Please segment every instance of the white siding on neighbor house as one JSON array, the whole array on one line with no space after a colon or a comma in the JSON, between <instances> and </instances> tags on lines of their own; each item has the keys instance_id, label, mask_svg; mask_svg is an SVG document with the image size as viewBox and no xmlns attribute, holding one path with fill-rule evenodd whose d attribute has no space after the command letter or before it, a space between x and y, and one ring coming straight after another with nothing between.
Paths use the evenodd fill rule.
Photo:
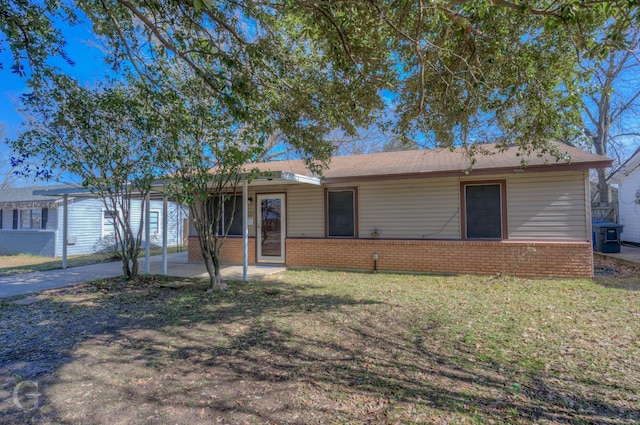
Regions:
<instances>
[{"instance_id":1,"label":"white siding on neighbor house","mask_svg":"<svg viewBox=\"0 0 640 425\"><path fill-rule=\"evenodd\" d=\"M178 244L179 234L182 224L179 223L180 217L187 217L186 212L181 214L180 208L176 203L169 202L167 208L168 215L167 230L168 246L174 246ZM150 200L150 211L154 212L158 212L158 233L151 232L150 237L152 246L162 246L162 238L163 218L162 214L163 202L159 200ZM132 229L135 235L140 225L141 208L142 201L135 200L131 202L131 216ZM142 235L142 246L146 246L146 235L143 228Z\"/></svg>"},{"instance_id":2,"label":"white siding on neighbor house","mask_svg":"<svg viewBox=\"0 0 640 425\"><path fill-rule=\"evenodd\" d=\"M590 196L586 192L585 180L587 176L587 171L567 171L569 172L526 173L511 175L507 176L507 207L509 240L568 240L583 241L589 239L587 224L588 219L586 205Z\"/></svg>"},{"instance_id":3,"label":"white siding on neighbor house","mask_svg":"<svg viewBox=\"0 0 640 425\"><path fill-rule=\"evenodd\" d=\"M620 224L624 225L621 237L623 241L636 243L640 243L640 203L637 202L636 194L640 189L640 168L637 168L626 176L622 177L619 182L618 192L619 202L618 210Z\"/></svg>"},{"instance_id":4,"label":"white siding on neighbor house","mask_svg":"<svg viewBox=\"0 0 640 425\"><path fill-rule=\"evenodd\" d=\"M76 198L68 204L69 217L68 222L68 237L70 241L76 241L71 245L67 245L67 255L87 254L95 252L96 244L102 235L102 215L103 205L100 200L93 198ZM57 242L56 256L62 257L63 230L63 206L57 208Z\"/></svg>"},{"instance_id":5,"label":"white siding on neighbor house","mask_svg":"<svg viewBox=\"0 0 640 425\"><path fill-rule=\"evenodd\" d=\"M432 179L392 180L359 183L358 191L359 238L372 238L372 232L377 231L380 238L420 239L458 239L460 235L459 182L458 178L440 178Z\"/></svg>"}]
</instances>

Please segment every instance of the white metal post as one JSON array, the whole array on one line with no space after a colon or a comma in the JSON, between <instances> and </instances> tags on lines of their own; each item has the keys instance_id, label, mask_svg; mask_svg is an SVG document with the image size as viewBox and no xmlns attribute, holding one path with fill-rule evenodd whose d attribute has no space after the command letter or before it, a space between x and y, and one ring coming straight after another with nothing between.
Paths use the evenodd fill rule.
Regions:
<instances>
[{"instance_id":1,"label":"white metal post","mask_svg":"<svg viewBox=\"0 0 640 425\"><path fill-rule=\"evenodd\" d=\"M145 241L145 273L148 274L150 273L150 213L150 194L148 193L145 199Z\"/></svg>"},{"instance_id":2,"label":"white metal post","mask_svg":"<svg viewBox=\"0 0 640 425\"><path fill-rule=\"evenodd\" d=\"M242 200L243 234L243 281L246 282L248 281L248 184L247 180L244 179L242 189Z\"/></svg>"},{"instance_id":3,"label":"white metal post","mask_svg":"<svg viewBox=\"0 0 640 425\"><path fill-rule=\"evenodd\" d=\"M63 194L63 219L62 252L62 269L67 269L67 253L68 231L68 194Z\"/></svg>"},{"instance_id":4,"label":"white metal post","mask_svg":"<svg viewBox=\"0 0 640 425\"><path fill-rule=\"evenodd\" d=\"M167 197L165 193L163 193L163 210L162 212L163 216L162 227L163 225L162 234L162 275L168 275L167 266L167 255L168 233L168 204Z\"/></svg>"}]
</instances>

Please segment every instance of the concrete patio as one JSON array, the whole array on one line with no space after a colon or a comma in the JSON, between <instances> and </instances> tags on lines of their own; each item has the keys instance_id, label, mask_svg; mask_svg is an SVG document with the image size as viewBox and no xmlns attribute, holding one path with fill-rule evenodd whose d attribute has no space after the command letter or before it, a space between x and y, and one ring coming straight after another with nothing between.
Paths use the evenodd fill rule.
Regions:
<instances>
[{"instance_id":1,"label":"concrete patio","mask_svg":"<svg viewBox=\"0 0 640 425\"><path fill-rule=\"evenodd\" d=\"M73 285L93 280L118 276L122 273L121 262L111 262L92 265L23 274L19 274L0 277L0 299L14 296L31 294L45 290ZM187 252L168 254L167 261L168 276L195 278L204 278L208 277L204 263L188 263ZM273 274L285 271L286 267L260 266L248 266L248 280L259 280ZM242 280L242 266L236 265L227 265L222 268L222 276L224 280ZM162 268L162 256L151 256L150 261L150 274L161 274ZM140 273L144 274L144 258L140 258Z\"/></svg>"}]
</instances>

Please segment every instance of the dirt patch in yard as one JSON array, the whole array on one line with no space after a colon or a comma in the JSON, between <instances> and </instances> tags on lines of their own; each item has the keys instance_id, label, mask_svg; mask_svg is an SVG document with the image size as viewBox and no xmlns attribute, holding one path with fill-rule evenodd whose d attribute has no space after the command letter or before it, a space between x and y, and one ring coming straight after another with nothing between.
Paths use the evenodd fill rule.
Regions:
<instances>
[{"instance_id":1,"label":"dirt patch in yard","mask_svg":"<svg viewBox=\"0 0 640 425\"><path fill-rule=\"evenodd\" d=\"M634 424L640 422L640 373L636 368L640 352L640 292L589 280L531 280L510 278L373 275L352 273L307 271L288 272L267 282L231 283L228 291L206 295L204 282L189 281L184 285L169 285L160 277L147 277L129 285L115 279L42 293L43 301L29 305L0 303L0 423L77 424L292 424L483 423L550 424L563 423Z\"/></svg>"}]
</instances>

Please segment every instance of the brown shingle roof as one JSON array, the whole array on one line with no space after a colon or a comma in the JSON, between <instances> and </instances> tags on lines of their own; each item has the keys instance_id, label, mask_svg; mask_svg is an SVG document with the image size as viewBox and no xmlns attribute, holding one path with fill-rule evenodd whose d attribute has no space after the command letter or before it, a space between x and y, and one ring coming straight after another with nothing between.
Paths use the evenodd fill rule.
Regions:
<instances>
[{"instance_id":1,"label":"brown shingle roof","mask_svg":"<svg viewBox=\"0 0 640 425\"><path fill-rule=\"evenodd\" d=\"M482 145L483 153L475 153L475 165L466 150L460 147L453 150L447 148L378 153L360 155L332 157L329 167L322 172L328 182L338 181L386 178L453 176L467 174L473 175L517 172L550 171L564 169L579 169L604 168L611 165L611 159L565 145L558 145L561 153L566 153L569 161L563 160L557 161L555 157L547 154L539 157L534 153L528 157L516 147L509 148L502 152L496 149L495 145ZM286 171L304 175L312 175L302 160L286 160L252 164L249 165L263 171ZM522 162L524 158L528 164L523 168Z\"/></svg>"}]
</instances>

